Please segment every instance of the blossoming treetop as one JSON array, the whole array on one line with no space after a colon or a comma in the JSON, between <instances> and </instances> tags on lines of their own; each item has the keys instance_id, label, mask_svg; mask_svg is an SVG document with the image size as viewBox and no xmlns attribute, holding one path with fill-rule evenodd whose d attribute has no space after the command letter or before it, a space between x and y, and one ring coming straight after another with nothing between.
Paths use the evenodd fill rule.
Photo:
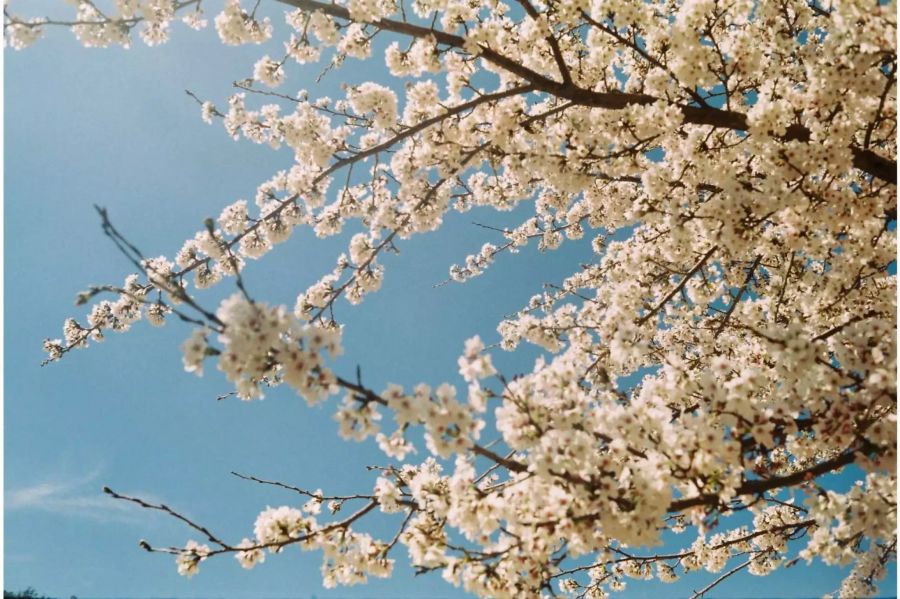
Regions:
<instances>
[{"instance_id":1,"label":"blossoming treetop","mask_svg":"<svg viewBox=\"0 0 900 599\"><path fill-rule=\"evenodd\" d=\"M179 572L191 575L205 559L232 553L246 569L290 545L322 550L324 584L355 584L371 576L389 576L399 542L413 564L483 597L524 597L558 593L597 598L624 587L626 576L671 581L693 570L727 571L698 595L741 569L762 576L799 558L853 567L838 593L849 598L870 594L896 551L896 291L894 278L896 202L896 28L894 3L716 0L512 2L461 0L280 0L286 6L284 55L260 57L250 81L221 108L200 99L204 121L220 121L230 136L293 150L295 164L260 184L253 202L234 201L172 256L144 257L100 210L105 232L135 265L123 284L90 287L77 301L93 303L86 321L66 320L63 339L45 341L50 362L143 318L157 326L176 316L195 328L182 347L185 370L199 374L213 362L245 401L262 397L264 388L287 384L312 405L344 393L337 415L342 436L360 440L373 436L390 460L370 492L334 497L293 487L306 504L263 510L250 538L232 542L166 507L108 490L110 495L179 517L201 537L181 547L143 547L176 555ZM437 229L448 211L483 206L506 211L523 204L534 208L530 217L449 271L459 283L483 273L498 255L532 243L549 252L568 240L591 236L595 257L497 327L504 351L529 342L546 352L532 372L513 378L498 373L478 336L467 343L457 365L468 387L371 388L328 367L341 345L335 302L359 303L382 284L381 253L411 236ZM116 0L102 7L89 0L74 0L75 16L34 19L5 10L5 43L23 49L50 26L68 27L85 46L129 45L134 31L150 46L167 41L173 20L205 27L200 0ZM245 286L240 273L303 225L329 237L354 220L365 227L320 281L300 293L293 309L264 303ZM350 86L340 100L282 92L291 64L371 59L373 37L391 36L384 58L393 77L409 79L401 96L383 81ZM261 43L275 34L276 26L236 0L226 0L213 20L223 44ZM397 535L378 540L353 528L357 521L374 510L399 514ZM664 530L690 534L680 551L663 554L630 549L658 544ZM205 306L204 288L232 283L237 291L217 308ZM830 488L825 476L851 466L859 481L850 490ZM430 457L420 464L405 461L421 431ZM345 503L359 506L342 520L321 517L323 502L334 515ZM503 443L491 447L481 442L485 428L495 428ZM636 372L646 373L634 387L619 382ZM734 523L745 510L753 513L752 525Z\"/></svg>"}]
</instances>

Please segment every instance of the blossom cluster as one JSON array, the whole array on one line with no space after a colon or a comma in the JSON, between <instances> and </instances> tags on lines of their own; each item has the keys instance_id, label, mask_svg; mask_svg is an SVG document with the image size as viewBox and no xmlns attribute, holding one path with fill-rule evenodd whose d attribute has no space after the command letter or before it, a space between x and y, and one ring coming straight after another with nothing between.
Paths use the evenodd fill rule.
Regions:
<instances>
[{"instance_id":1,"label":"blossom cluster","mask_svg":"<svg viewBox=\"0 0 900 599\"><path fill-rule=\"evenodd\" d=\"M187 371L202 374L202 363L208 355L218 356L218 367L235 386L238 397L245 400L262 398L262 385L286 384L295 390L311 404L321 401L336 390L333 372L322 364L322 351L334 359L341 351L339 331L320 326L301 323L283 307L271 308L264 304L250 301L241 294L235 294L222 302L216 316L224 328L218 337L222 349L213 348L207 343L207 333L200 328L182 345L184 366Z\"/></svg>"}]
</instances>

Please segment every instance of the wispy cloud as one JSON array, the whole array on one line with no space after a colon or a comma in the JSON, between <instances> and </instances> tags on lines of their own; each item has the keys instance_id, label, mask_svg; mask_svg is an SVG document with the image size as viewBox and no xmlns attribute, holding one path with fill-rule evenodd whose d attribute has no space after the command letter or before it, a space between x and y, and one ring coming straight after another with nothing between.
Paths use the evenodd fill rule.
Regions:
<instances>
[{"instance_id":1,"label":"wispy cloud","mask_svg":"<svg viewBox=\"0 0 900 599\"><path fill-rule=\"evenodd\" d=\"M140 508L124 502L115 500L104 494L98 482L101 469L95 469L79 477L72 477L54 480L48 480L28 486L7 489L5 495L5 508L9 511L20 510L43 511L61 515L85 518L106 522L136 521L139 517L146 520L147 515Z\"/></svg>"}]
</instances>

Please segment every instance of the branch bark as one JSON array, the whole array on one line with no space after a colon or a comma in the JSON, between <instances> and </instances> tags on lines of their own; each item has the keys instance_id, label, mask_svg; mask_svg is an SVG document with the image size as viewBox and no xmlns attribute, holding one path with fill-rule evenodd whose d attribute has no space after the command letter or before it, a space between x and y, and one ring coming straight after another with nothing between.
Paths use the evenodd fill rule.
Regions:
<instances>
[{"instance_id":1,"label":"branch bark","mask_svg":"<svg viewBox=\"0 0 900 599\"><path fill-rule=\"evenodd\" d=\"M861 452L863 448L850 450L834 458L819 463L807 469L783 476L764 479L746 481L736 489L736 495L754 495L775 489L794 486L820 476L837 470L854 462L857 454ZM669 505L668 512L682 511L704 505L712 505L720 501L717 494L706 494L674 501Z\"/></svg>"}]
</instances>

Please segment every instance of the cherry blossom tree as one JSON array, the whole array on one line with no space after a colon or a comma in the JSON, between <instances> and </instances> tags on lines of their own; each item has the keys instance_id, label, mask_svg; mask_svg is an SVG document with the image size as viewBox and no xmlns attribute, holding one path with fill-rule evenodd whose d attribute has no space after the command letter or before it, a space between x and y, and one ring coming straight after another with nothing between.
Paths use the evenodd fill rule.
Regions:
<instances>
[{"instance_id":1,"label":"cherry blossom tree","mask_svg":"<svg viewBox=\"0 0 900 599\"><path fill-rule=\"evenodd\" d=\"M373 488L343 497L252 477L299 493L302 505L265 509L247 539L229 540L166 506L106 490L113 497L167 513L192 527L195 539L174 547L141 546L174 555L179 573L191 576L205 560L231 555L246 569L291 546L322 551L324 585L350 585L389 575L401 544L418 572L435 571L475 595L495 597L601 597L625 587L627 578L672 581L695 570L723 573L696 596L738 572L762 575L802 560L852 567L837 593L843 598L870 595L896 553L896 65L896 8L893 2L772 0L553 0L283 0L285 24L257 16L258 3L224 0L211 18L223 44L257 44L283 34L284 54L260 57L249 79L222 105L197 97L205 123L220 123L230 137L293 150L294 164L260 184L253 202L231 202L171 256L145 257L99 208L104 231L135 266L123 283L91 287L77 297L90 313L64 323L64 338L44 341L50 362L146 320L156 327L176 317L193 327L181 348L186 371L220 370L241 400L257 400L270 387L287 385L311 405L340 396L336 413L342 437L360 441L373 436L387 460ZM595 255L563 280L546 286L497 329L503 352L531 343L544 351L531 373L499 373L479 336L468 340L456 366L468 386L370 388L358 377L333 371L329 362L342 350L338 300L356 305L382 284L381 255L410 237L438 229L447 213L481 205L505 212L525 204L533 214L449 270L459 284L484 273L499 255L536 243L543 252L588 235ZM165 43L175 21L204 28L209 0L72 0L74 15L42 18L5 9L4 41L17 50L34 43L48 26L68 27L85 47ZM303 226L326 238L354 222L364 226L326 274L286 308L255 298L240 274ZM341 100L283 92L299 62L337 70L347 59L372 60L374 37L391 38L383 57L395 80L348 86ZM396 536L378 540L354 526L375 511L395 515ZM232 284L236 292L216 307L207 305L205 288ZM665 553L650 551L665 532L681 533L681 550ZM843 469L857 479L850 489L832 489L827 477ZM410 462L413 444L424 440L429 458Z\"/></svg>"}]
</instances>

